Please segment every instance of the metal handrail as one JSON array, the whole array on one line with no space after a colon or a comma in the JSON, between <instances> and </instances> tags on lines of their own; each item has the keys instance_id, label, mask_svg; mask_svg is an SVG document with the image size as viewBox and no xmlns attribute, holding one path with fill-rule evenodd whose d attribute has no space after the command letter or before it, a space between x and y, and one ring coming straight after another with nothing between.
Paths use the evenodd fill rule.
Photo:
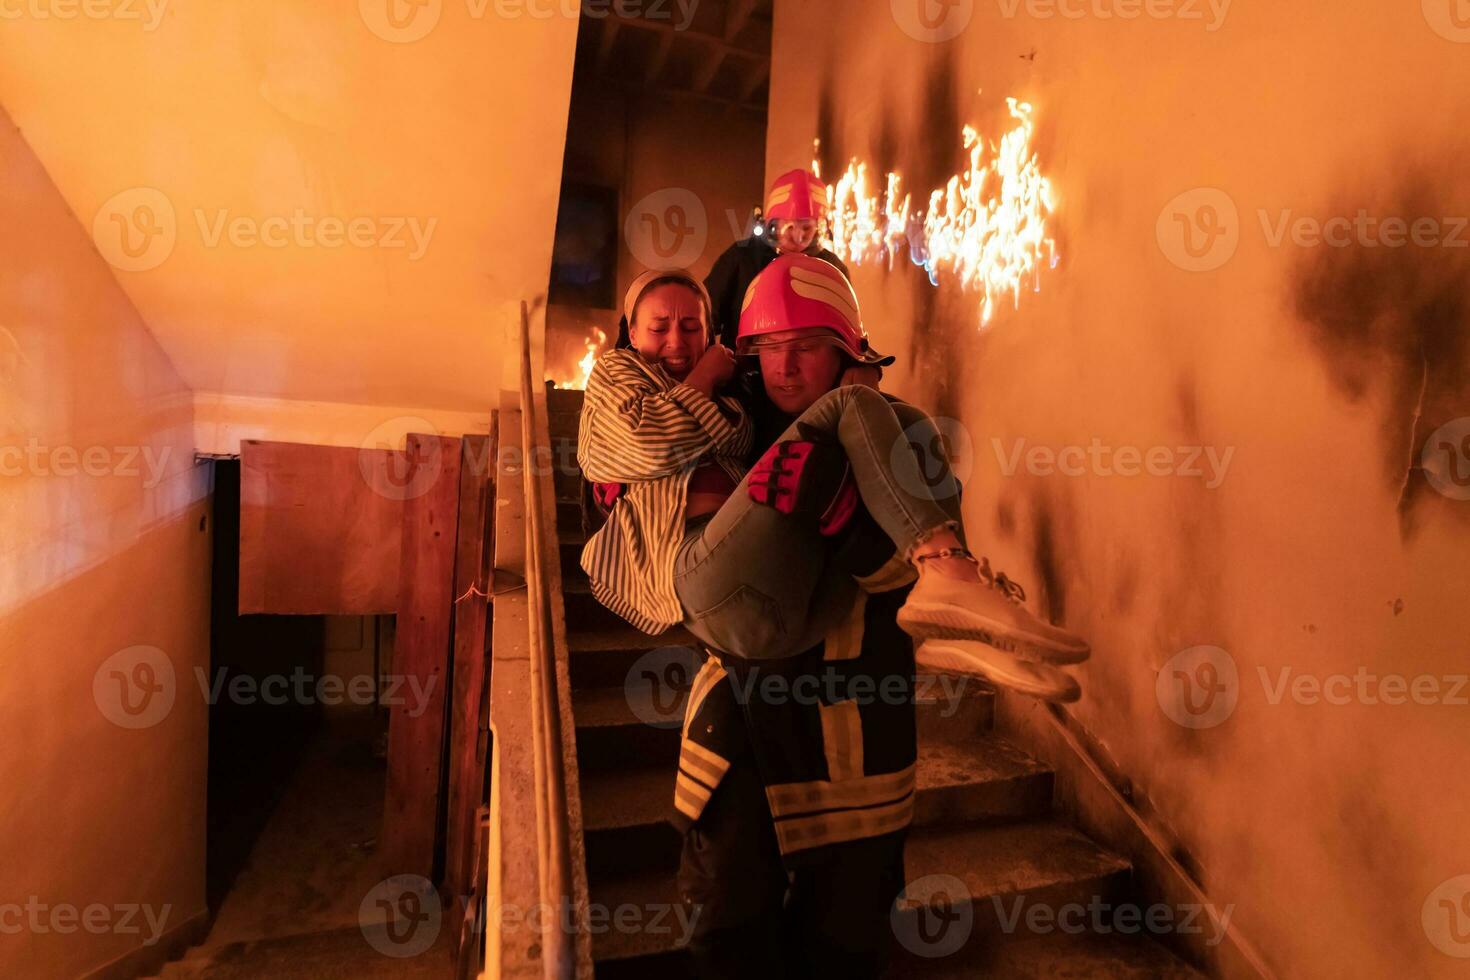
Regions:
<instances>
[{"instance_id":1,"label":"metal handrail","mask_svg":"<svg viewBox=\"0 0 1470 980\"><path fill-rule=\"evenodd\" d=\"M557 911L544 924L542 953L546 977L561 980L578 974L577 930L563 928L565 910L571 910L573 923L579 918L580 909L575 887L567 794L561 702L558 690L551 578L544 562L556 542L549 532L540 468L533 464L544 446L550 459L549 437L542 422L532 379L530 310L524 300L521 304L521 360L520 381L524 495L526 510L526 572L530 635L530 664L535 791L541 804L537 822L537 839L542 907Z\"/></svg>"}]
</instances>

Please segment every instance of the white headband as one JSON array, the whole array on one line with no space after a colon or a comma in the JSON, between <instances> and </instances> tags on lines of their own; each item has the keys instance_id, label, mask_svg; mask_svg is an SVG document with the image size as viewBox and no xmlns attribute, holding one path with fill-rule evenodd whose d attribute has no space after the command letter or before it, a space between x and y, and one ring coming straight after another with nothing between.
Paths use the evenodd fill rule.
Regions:
<instances>
[{"instance_id":1,"label":"white headband","mask_svg":"<svg viewBox=\"0 0 1470 980\"><path fill-rule=\"evenodd\" d=\"M636 277L630 285L625 295L623 313L631 327L633 320L633 316L637 303L652 284L663 281L677 282L694 290L702 301L707 323L712 327L713 312L711 299L704 285L685 270L648 270Z\"/></svg>"}]
</instances>

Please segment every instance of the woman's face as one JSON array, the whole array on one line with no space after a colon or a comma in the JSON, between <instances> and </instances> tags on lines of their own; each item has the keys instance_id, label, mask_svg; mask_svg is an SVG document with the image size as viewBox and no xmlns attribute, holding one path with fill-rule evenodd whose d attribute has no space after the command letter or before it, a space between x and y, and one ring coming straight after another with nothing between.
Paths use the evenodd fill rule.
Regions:
<instances>
[{"instance_id":1,"label":"woman's face","mask_svg":"<svg viewBox=\"0 0 1470 980\"><path fill-rule=\"evenodd\" d=\"M814 219L805 219L778 219L775 224L775 243L778 251L796 253L805 252L815 242L820 223Z\"/></svg>"},{"instance_id":2,"label":"woman's face","mask_svg":"<svg viewBox=\"0 0 1470 980\"><path fill-rule=\"evenodd\" d=\"M647 363L661 366L675 381L685 379L708 347L708 330L703 302L696 292L687 286L672 282L658 285L645 292L637 303L629 333L631 345Z\"/></svg>"}]
</instances>

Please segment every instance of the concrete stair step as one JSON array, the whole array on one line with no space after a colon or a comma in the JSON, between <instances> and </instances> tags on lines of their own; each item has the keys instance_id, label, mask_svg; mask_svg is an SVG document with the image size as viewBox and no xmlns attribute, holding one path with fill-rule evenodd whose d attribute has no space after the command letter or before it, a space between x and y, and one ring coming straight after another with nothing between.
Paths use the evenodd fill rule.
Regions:
<instances>
[{"instance_id":1,"label":"concrete stair step","mask_svg":"<svg viewBox=\"0 0 1470 980\"><path fill-rule=\"evenodd\" d=\"M599 688L616 688L621 691L634 664L650 650L681 646L698 649L698 642L685 628L677 627L655 637L645 634L608 611L610 619L596 613L583 618L580 613L593 607L604 609L590 593L590 586L582 579L579 592L567 586L564 597L568 628L567 637L572 686L576 690Z\"/></svg>"},{"instance_id":2,"label":"concrete stair step","mask_svg":"<svg viewBox=\"0 0 1470 980\"><path fill-rule=\"evenodd\" d=\"M633 665L648 651L668 647L687 646L698 649L697 640L680 626L656 637L643 633L602 606L592 595L585 577L572 574L563 565L564 593L572 687L580 690L602 687L623 687ZM923 674L916 682L915 691L921 737L933 741L954 740L967 741L990 730L993 715L994 689L977 680Z\"/></svg>"},{"instance_id":3,"label":"concrete stair step","mask_svg":"<svg viewBox=\"0 0 1470 980\"><path fill-rule=\"evenodd\" d=\"M262 977L284 980L391 980L398 978L421 978L425 980L451 980L454 975L454 944L458 923L448 912L436 922L431 918L417 928L434 931L432 941L427 931L421 937L409 932L403 933L404 946L397 946L385 935L380 940L386 948L415 954L390 957L370 944L362 929L352 928L232 943L207 952L196 948L184 959L170 963L157 975L164 980L257 980Z\"/></svg>"},{"instance_id":4,"label":"concrete stair step","mask_svg":"<svg viewBox=\"0 0 1470 980\"><path fill-rule=\"evenodd\" d=\"M906 849L906 877L910 884L896 914L897 928L905 930L904 920L926 915L952 917L956 911L973 917L969 946L980 937L1004 937L996 904L1009 915L1019 901L1023 911L1034 903L1056 908L1075 902L1084 906L1095 900L1114 904L1125 892L1129 874L1129 863L1109 853L1066 824L1049 820L1034 823L917 829L911 833ZM593 887L591 902L610 910L623 906L641 909L647 928L606 930L593 936L594 957L600 961L655 956L675 951L682 929L677 913L681 907L672 873L646 868L630 874L604 879ZM963 893L944 889L939 876L961 881ZM662 910L664 929L655 929L649 910Z\"/></svg>"},{"instance_id":5,"label":"concrete stair step","mask_svg":"<svg viewBox=\"0 0 1470 980\"><path fill-rule=\"evenodd\" d=\"M568 634L573 684L573 712L576 724L579 765L584 772L592 772L667 765L677 758L679 720L672 719L667 726L645 723L630 704L624 684L629 670L648 648L615 646L621 634ZM994 717L994 691L976 684L951 691L951 696L931 699L915 697L920 742L965 743L989 732ZM595 672L605 679L616 678L613 684L579 687L578 676L585 678L587 670ZM916 695L927 686L937 689L939 684L925 675L916 680ZM680 645L672 630L661 637L667 646Z\"/></svg>"},{"instance_id":6,"label":"concrete stair step","mask_svg":"<svg viewBox=\"0 0 1470 980\"><path fill-rule=\"evenodd\" d=\"M920 673L915 679L915 699L917 732L920 745L947 743L968 747L991 731L994 718L995 690L980 680Z\"/></svg>"},{"instance_id":7,"label":"concrete stair step","mask_svg":"<svg viewBox=\"0 0 1470 980\"><path fill-rule=\"evenodd\" d=\"M568 630L598 633L610 633L621 628L634 630L641 639L644 650L664 645L662 637L653 637L635 630L621 617L606 607L591 594L590 586L584 574L579 576L578 583L584 587L577 590L564 589L565 616ZM561 554L564 579L570 566L581 572L579 561L581 545L577 545L569 561L568 546L563 545Z\"/></svg>"},{"instance_id":8,"label":"concrete stair step","mask_svg":"<svg viewBox=\"0 0 1470 980\"><path fill-rule=\"evenodd\" d=\"M978 980L983 977L1010 980L1205 980L1206 975L1193 969L1154 940L1141 934L1057 933L1045 936L1009 937L1001 943L974 942L956 954L940 957L922 957L897 944L885 975L886 980ZM597 980L685 980L694 975L692 961L682 949L669 952L617 960L603 960L596 964Z\"/></svg>"},{"instance_id":9,"label":"concrete stair step","mask_svg":"<svg viewBox=\"0 0 1470 980\"><path fill-rule=\"evenodd\" d=\"M631 766L662 766L671 768L677 760L679 735L677 721L664 728L646 724L636 716L628 701L623 686L573 690L573 708L579 769L586 772L616 770Z\"/></svg>"},{"instance_id":10,"label":"concrete stair step","mask_svg":"<svg viewBox=\"0 0 1470 980\"><path fill-rule=\"evenodd\" d=\"M570 437L553 433L550 438L554 475L559 476L571 477L580 479L581 473L580 466L577 459L577 441L574 434Z\"/></svg>"},{"instance_id":11,"label":"concrete stair step","mask_svg":"<svg viewBox=\"0 0 1470 980\"><path fill-rule=\"evenodd\" d=\"M919 746L914 827L1014 821L1045 817L1052 805L1053 772L1003 737L991 733L965 746L946 743ZM645 864L658 864L671 869L677 864L680 841L672 823L674 770L670 767L649 767L641 769L584 773L581 783L588 872L594 882L603 875L628 873Z\"/></svg>"},{"instance_id":12,"label":"concrete stair step","mask_svg":"<svg viewBox=\"0 0 1470 980\"><path fill-rule=\"evenodd\" d=\"M994 977L1009 980L1205 980L1203 976L1146 935L1093 932L1057 932L1044 935L1011 936L1001 943L976 942L960 953L942 957L925 957L901 948L891 965L887 975L894 980L969 980L980 977Z\"/></svg>"},{"instance_id":13,"label":"concrete stair step","mask_svg":"<svg viewBox=\"0 0 1470 980\"><path fill-rule=\"evenodd\" d=\"M915 825L1018 819L1045 815L1051 808L1053 771L1002 736L989 734L966 747L950 744L920 744ZM617 772L592 773L581 779L585 832L600 833L666 821L672 816L673 770L646 767Z\"/></svg>"},{"instance_id":14,"label":"concrete stair step","mask_svg":"<svg viewBox=\"0 0 1470 980\"><path fill-rule=\"evenodd\" d=\"M558 503L575 502L580 502L583 482L580 471L557 466L553 474L553 482Z\"/></svg>"},{"instance_id":15,"label":"concrete stair step","mask_svg":"<svg viewBox=\"0 0 1470 980\"><path fill-rule=\"evenodd\" d=\"M585 541L574 540L580 535L569 534L564 536L559 534L558 547L559 560L564 573L569 569L576 569L581 572L580 562ZM567 617L568 626L572 627L578 624L569 610ZM587 614L593 614L595 611L588 609Z\"/></svg>"},{"instance_id":16,"label":"concrete stair step","mask_svg":"<svg viewBox=\"0 0 1470 980\"><path fill-rule=\"evenodd\" d=\"M980 822L998 822L1042 817L1051 810L1053 796L1054 771L1002 736L991 733L966 744L920 740L914 825L920 827Z\"/></svg>"},{"instance_id":17,"label":"concrete stair step","mask_svg":"<svg viewBox=\"0 0 1470 980\"><path fill-rule=\"evenodd\" d=\"M597 980L689 980L697 975L691 957L681 948L666 953L622 959L594 961L594 975Z\"/></svg>"},{"instance_id":18,"label":"concrete stair step","mask_svg":"<svg viewBox=\"0 0 1470 980\"><path fill-rule=\"evenodd\" d=\"M1125 859L1106 851L1069 824L1056 818L1036 822L987 826L964 825L923 828L911 834L906 847L906 873L909 885L900 903L909 915L928 909L940 911L966 901L974 907L977 930L992 924L999 926L998 910L1012 911L1016 898L1024 899L1023 908L1037 902L1053 906L1096 899L1113 902L1121 896L1131 868ZM968 895L954 895L938 878L946 875L962 882Z\"/></svg>"},{"instance_id":19,"label":"concrete stair step","mask_svg":"<svg viewBox=\"0 0 1470 980\"><path fill-rule=\"evenodd\" d=\"M575 414L580 412L585 398L585 392L579 389L569 389L549 388L547 392L547 410L549 414L560 413L570 413Z\"/></svg>"},{"instance_id":20,"label":"concrete stair step","mask_svg":"<svg viewBox=\"0 0 1470 980\"><path fill-rule=\"evenodd\" d=\"M578 504L562 503L557 505L556 514L557 528L559 539L571 532L581 536L581 510Z\"/></svg>"}]
</instances>

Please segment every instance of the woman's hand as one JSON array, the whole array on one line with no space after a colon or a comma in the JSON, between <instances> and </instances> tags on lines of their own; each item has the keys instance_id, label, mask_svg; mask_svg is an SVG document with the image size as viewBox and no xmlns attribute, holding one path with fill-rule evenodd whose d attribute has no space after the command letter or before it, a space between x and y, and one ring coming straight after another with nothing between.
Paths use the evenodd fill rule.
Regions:
<instances>
[{"instance_id":1,"label":"woman's hand","mask_svg":"<svg viewBox=\"0 0 1470 980\"><path fill-rule=\"evenodd\" d=\"M869 387L878 390L881 379L881 369L873 365L855 364L844 371L838 382L839 386L856 385Z\"/></svg>"},{"instance_id":2,"label":"woman's hand","mask_svg":"<svg viewBox=\"0 0 1470 980\"><path fill-rule=\"evenodd\" d=\"M731 350L718 342L709 347L691 371L685 382L708 396L713 397L714 392L733 377L736 365L735 356Z\"/></svg>"}]
</instances>

